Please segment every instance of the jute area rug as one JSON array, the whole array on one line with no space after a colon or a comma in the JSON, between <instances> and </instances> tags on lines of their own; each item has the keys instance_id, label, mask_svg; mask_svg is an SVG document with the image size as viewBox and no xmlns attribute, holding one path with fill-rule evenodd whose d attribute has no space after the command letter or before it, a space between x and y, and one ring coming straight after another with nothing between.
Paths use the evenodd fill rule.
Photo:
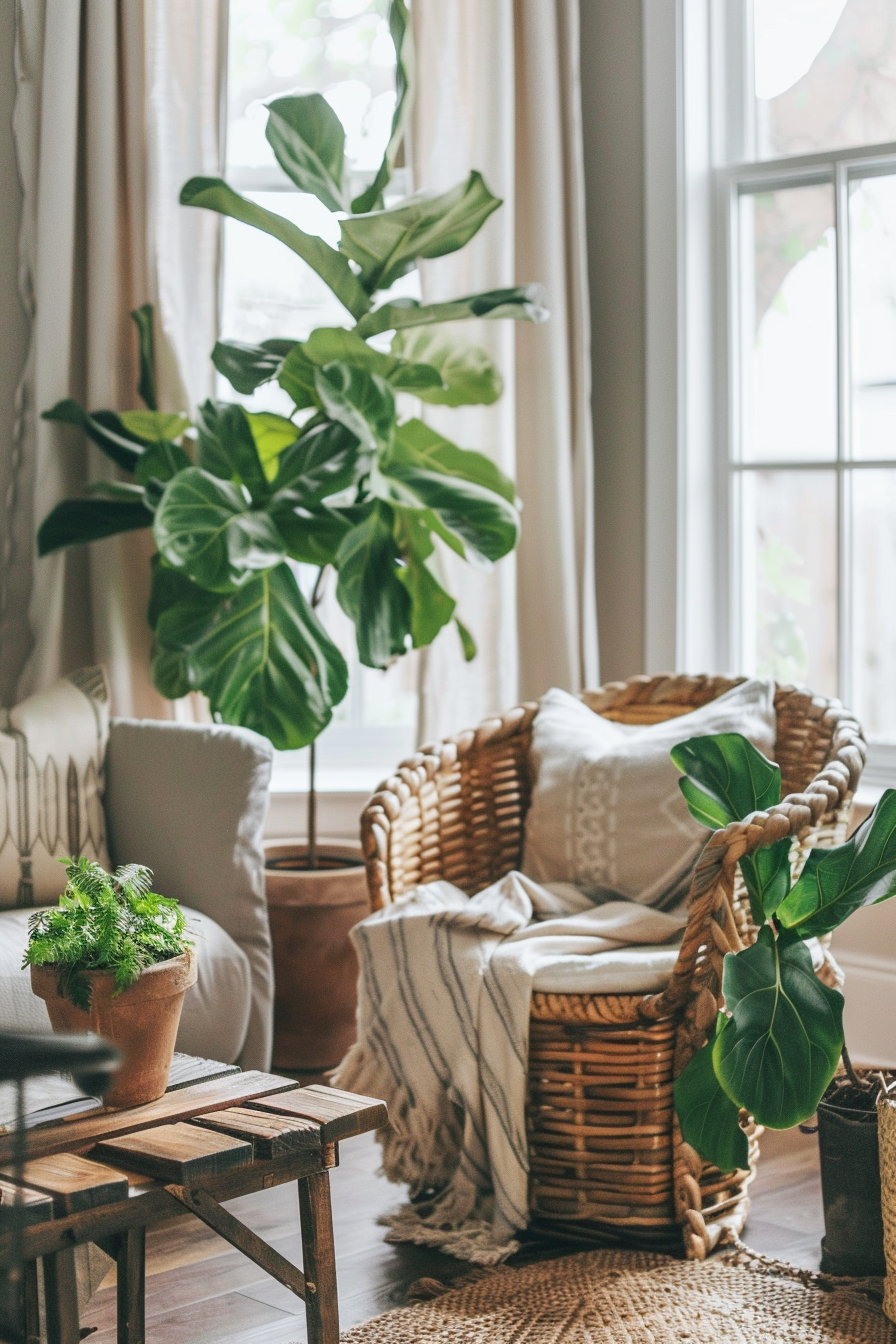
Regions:
<instances>
[{"instance_id":1,"label":"jute area rug","mask_svg":"<svg viewBox=\"0 0 896 1344\"><path fill-rule=\"evenodd\" d=\"M597 1250L515 1269L503 1266L491 1271L477 1271L463 1287L451 1289L427 1302L389 1312L345 1333L342 1344L503 1344L710 1344L896 1344L896 1328L881 1312L882 1280L836 1280L742 1252L722 1253L705 1262L683 1261L647 1252Z\"/></svg>"}]
</instances>

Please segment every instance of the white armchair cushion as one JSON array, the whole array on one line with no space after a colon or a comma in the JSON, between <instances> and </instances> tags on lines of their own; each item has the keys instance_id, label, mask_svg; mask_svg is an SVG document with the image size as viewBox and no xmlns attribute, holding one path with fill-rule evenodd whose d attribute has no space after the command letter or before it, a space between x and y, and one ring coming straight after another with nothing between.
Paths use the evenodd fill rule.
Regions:
<instances>
[{"instance_id":1,"label":"white armchair cushion","mask_svg":"<svg viewBox=\"0 0 896 1344\"><path fill-rule=\"evenodd\" d=\"M251 969L246 954L216 922L195 910L183 908L197 954L199 980L186 994L176 1045L178 1051L232 1063L236 1061L244 1046L251 1006ZM21 967L27 940L28 910L0 911L0 1021L8 1031L51 1031L51 1026L44 1001L31 992L30 971Z\"/></svg>"},{"instance_id":2,"label":"white armchair cushion","mask_svg":"<svg viewBox=\"0 0 896 1344\"><path fill-rule=\"evenodd\" d=\"M773 756L776 726L773 680L749 680L709 703L681 716L645 728L618 724L593 713L583 702L561 690L552 689L542 697L533 728L532 757L534 788L526 825L523 872L540 883L571 882L595 899L617 896L667 909L685 895L690 873L710 833L691 817L678 786L680 775L669 755L672 747L692 737L727 732L740 732L768 757Z\"/></svg>"},{"instance_id":3,"label":"white armchair cushion","mask_svg":"<svg viewBox=\"0 0 896 1344\"><path fill-rule=\"evenodd\" d=\"M109 867L103 806L104 762L109 731L108 697L102 668L96 667L76 672L9 710L0 710L0 907L30 907L55 903L67 880L59 859L80 854Z\"/></svg>"}]
</instances>

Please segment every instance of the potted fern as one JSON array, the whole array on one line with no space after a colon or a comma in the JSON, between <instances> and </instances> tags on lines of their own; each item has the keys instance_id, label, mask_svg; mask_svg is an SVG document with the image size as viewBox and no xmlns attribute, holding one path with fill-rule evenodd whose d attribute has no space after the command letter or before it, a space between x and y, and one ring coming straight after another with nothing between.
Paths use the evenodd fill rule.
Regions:
<instances>
[{"instance_id":1,"label":"potted fern","mask_svg":"<svg viewBox=\"0 0 896 1344\"><path fill-rule=\"evenodd\" d=\"M870 815L847 842L833 848L813 848L795 881L791 872L791 839L784 838L739 859L757 935L753 945L725 956L723 966L724 1007L700 1048L675 1082L675 1104L684 1140L722 1172L749 1167L745 1126L751 1118L768 1129L788 1129L818 1114L826 1234L821 1268L836 1274L880 1274L884 1272L876 1101L887 1082L878 1071L853 1069L845 1043L842 1021L844 996L816 977L808 941L828 935L860 908L879 903L896 894L896 790L886 790ZM684 775L679 784L692 815L706 827L723 827L780 803L781 771L738 733L690 739L672 750L672 759Z\"/></svg>"},{"instance_id":2,"label":"potted fern","mask_svg":"<svg viewBox=\"0 0 896 1344\"><path fill-rule=\"evenodd\" d=\"M98 864L83 857L65 861L68 882L57 906L36 911L29 919L29 940L23 964L31 967L32 991L45 1001L53 1030L63 1032L94 1032L112 1042L122 1052L123 1061L104 1104L116 1108L140 1105L161 1096L166 1089L185 992L197 979L196 961L177 900L151 892L151 870L137 864L125 865L110 875Z\"/></svg>"},{"instance_id":3,"label":"potted fern","mask_svg":"<svg viewBox=\"0 0 896 1344\"><path fill-rule=\"evenodd\" d=\"M443 547L484 571L513 550L520 522L514 485L485 454L452 443L398 403L400 393L443 407L493 403L502 393L501 376L486 352L458 333L465 319L546 319L540 287L524 284L427 305L389 292L423 258L437 258L464 248L500 204L477 171L442 195L422 193L386 206L384 196L402 137L410 87L409 26L405 0L390 0L389 24L396 52L397 102L388 146L372 184L353 197L344 161L345 129L319 93L275 98L268 107L267 137L282 169L300 191L312 194L337 217L341 243L335 248L233 190L221 179L193 178L181 189L182 204L215 211L275 237L313 269L344 306L345 324L249 345L219 342L211 354L216 368L242 396L274 382L293 400L290 416L248 412L239 404L208 400L199 410L194 431L187 418L158 411L152 362L152 313L147 307L133 314L140 331L142 411L88 413L70 399L48 410L47 417L79 426L127 477L90 485L88 498L65 500L43 521L38 536L40 554L134 528L151 528L156 545L149 616L154 635L151 681L168 698L204 691L218 720L256 729L280 749L313 746L307 842L270 855L269 889L278 987L274 1061L284 1068L334 1064L353 1038L355 965L346 930L368 908L363 871L348 854L323 852L317 840L313 744L348 689L347 664L317 615L323 585L334 581L337 600L354 625L361 664L380 669L453 625L466 659L477 653L438 562ZM297 932L301 909L315 911L311 926ZM310 1030L321 1057L302 1056ZM317 577L300 587L295 562Z\"/></svg>"}]
</instances>

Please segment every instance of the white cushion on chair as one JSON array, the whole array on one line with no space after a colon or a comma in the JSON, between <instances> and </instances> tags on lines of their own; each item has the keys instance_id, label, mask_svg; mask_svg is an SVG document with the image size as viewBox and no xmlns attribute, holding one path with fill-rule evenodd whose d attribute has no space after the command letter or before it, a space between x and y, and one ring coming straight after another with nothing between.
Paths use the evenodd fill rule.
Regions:
<instances>
[{"instance_id":1,"label":"white cushion on chair","mask_svg":"<svg viewBox=\"0 0 896 1344\"><path fill-rule=\"evenodd\" d=\"M692 737L727 732L740 732L768 757L773 755L775 739L774 681L757 679L745 682L697 710L646 728L617 724L594 713L576 697L554 688L543 697L533 727L532 758L534 789L526 824L523 872L540 883L572 882L595 899L613 895L666 908L683 898L696 858L710 833L691 817L678 786L680 775L669 754L673 746Z\"/></svg>"}]
</instances>

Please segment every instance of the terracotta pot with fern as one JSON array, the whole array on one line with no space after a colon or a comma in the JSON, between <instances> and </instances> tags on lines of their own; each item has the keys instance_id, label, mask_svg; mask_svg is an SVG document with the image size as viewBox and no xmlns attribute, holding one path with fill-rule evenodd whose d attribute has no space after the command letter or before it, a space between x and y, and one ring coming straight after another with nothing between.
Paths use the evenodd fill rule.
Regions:
<instances>
[{"instance_id":1,"label":"terracotta pot with fern","mask_svg":"<svg viewBox=\"0 0 896 1344\"><path fill-rule=\"evenodd\" d=\"M29 941L24 960L31 968L32 991L45 1001L54 1032L95 1032L121 1050L124 1059L105 1100L106 1107L123 1108L144 1104L162 1095L166 1089L185 993L197 980L196 960L177 901L151 892L152 872L141 865L126 865L110 875L98 864L83 858L66 862L69 881L57 907L37 910L29 922Z\"/></svg>"}]
</instances>

